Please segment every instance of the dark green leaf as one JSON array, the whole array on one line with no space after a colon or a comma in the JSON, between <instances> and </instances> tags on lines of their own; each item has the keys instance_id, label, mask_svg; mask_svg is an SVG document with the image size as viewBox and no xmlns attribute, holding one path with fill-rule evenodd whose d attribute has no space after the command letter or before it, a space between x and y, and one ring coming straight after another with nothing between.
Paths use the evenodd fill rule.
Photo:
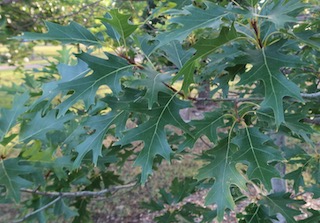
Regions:
<instances>
[{"instance_id":1,"label":"dark green leaf","mask_svg":"<svg viewBox=\"0 0 320 223\"><path fill-rule=\"evenodd\" d=\"M93 159L93 163L96 164L99 156L102 156L101 151L104 138L105 140L106 133L110 126L114 124L120 123L124 120L127 120L127 116L128 116L127 112L123 111L119 112L114 112L112 111L105 115L89 117L83 124L84 127L88 135L84 141L78 145L77 145L75 149L78 153L77 157L73 164L74 169L79 167L84 156L90 151L92 151Z\"/></svg>"},{"instance_id":2,"label":"dark green leaf","mask_svg":"<svg viewBox=\"0 0 320 223\"><path fill-rule=\"evenodd\" d=\"M258 202L263 205L267 205L269 212L270 213L268 213L270 217L275 216L279 213L285 218L287 223L295 223L296 221L293 217L302 214L299 210L299 206L300 208L305 202L301 200L296 200L290 199L290 193L286 193L288 194L271 194L262 198L263 199ZM297 209L292 209L295 208Z\"/></svg>"},{"instance_id":3,"label":"dark green leaf","mask_svg":"<svg viewBox=\"0 0 320 223\"><path fill-rule=\"evenodd\" d=\"M224 117L220 114L222 114L222 110L217 109L216 111L204 113L204 118L201 120L194 120L189 123L190 125L195 126L195 130L194 128L193 133L195 140L196 140L203 135L208 136L209 140L215 143L216 143L218 139L217 132L217 128L224 126Z\"/></svg>"},{"instance_id":4,"label":"dark green leaf","mask_svg":"<svg viewBox=\"0 0 320 223\"><path fill-rule=\"evenodd\" d=\"M272 5L272 7L271 11L268 6L267 9L268 10L266 13L267 19L274 23L276 28L279 29L283 29L287 23L293 22L297 22L298 21L295 17L291 15L292 13L297 11L298 10L303 10L303 8L307 7L299 0L289 0L291 1L283 0L278 0L270 4L270 8Z\"/></svg>"},{"instance_id":5,"label":"dark green leaf","mask_svg":"<svg viewBox=\"0 0 320 223\"><path fill-rule=\"evenodd\" d=\"M119 13L120 12L116 9L112 9L106 14L105 18L101 19L107 28L107 32L109 36L117 40L119 42L121 37L123 41L128 37L136 30L138 26L137 25L133 25L129 23L129 18L132 16Z\"/></svg>"},{"instance_id":6,"label":"dark green leaf","mask_svg":"<svg viewBox=\"0 0 320 223\"><path fill-rule=\"evenodd\" d=\"M227 138L225 138L219 142L219 143L216 147L209 151L212 157L209 164L201 168L197 176L199 180L212 178L215 180L206 198L206 205L214 203L217 205L217 211L218 221L222 221L224 214L226 208L232 210L236 207L231 193L230 188L233 184L246 191L246 180L243 175L240 174L236 167L236 163L232 161L232 156L231 150L234 150L234 145L230 144Z\"/></svg>"},{"instance_id":7,"label":"dark green leaf","mask_svg":"<svg viewBox=\"0 0 320 223\"><path fill-rule=\"evenodd\" d=\"M145 113L151 116L148 121L124 133L124 137L118 142L114 145L125 145L135 141L140 141L141 139L144 143L144 147L135 161L135 166L142 166L141 182L144 183L147 179L148 175L152 173L152 167L153 161L156 155L159 155L163 157L168 160L170 159L171 149L166 137L165 126L169 124L173 125L183 130L188 131L189 126L181 119L179 114L179 110L188 106L188 104L176 98L176 95L169 95L161 93L158 100L159 105L155 106L149 111L146 105L137 104L131 108L137 112Z\"/></svg>"},{"instance_id":8,"label":"dark green leaf","mask_svg":"<svg viewBox=\"0 0 320 223\"><path fill-rule=\"evenodd\" d=\"M247 128L242 130L234 139L233 137L232 143L236 144L239 148L239 151L234 154L235 161L243 163L248 165L247 175L249 179L257 179L261 181L269 191L271 188L271 178L279 176L278 171L271 165L269 163L276 160L281 160L281 155L280 151L272 147L265 145L266 142L270 140L270 138L263 134L256 128Z\"/></svg>"},{"instance_id":9,"label":"dark green leaf","mask_svg":"<svg viewBox=\"0 0 320 223\"><path fill-rule=\"evenodd\" d=\"M173 41L168 44L162 47L161 50L163 50L165 53L165 57L180 69L182 68L184 64L188 61L195 51L193 48L192 48L188 50L183 49L181 43L180 45L179 41Z\"/></svg>"},{"instance_id":10,"label":"dark green leaf","mask_svg":"<svg viewBox=\"0 0 320 223\"><path fill-rule=\"evenodd\" d=\"M194 47L197 51L195 55L188 60L183 66L174 78L173 80L177 80L179 77L184 76L183 84L182 89L184 92L188 92L188 89L190 85L194 82L193 77L196 66L198 59L202 58L209 55L213 53L218 49L225 45L230 43L238 37L237 33L233 26L230 29L226 27L223 27L218 37L214 39L201 39L196 43Z\"/></svg>"},{"instance_id":11,"label":"dark green leaf","mask_svg":"<svg viewBox=\"0 0 320 223\"><path fill-rule=\"evenodd\" d=\"M144 96L145 99L148 100L148 108L151 109L154 103L158 102L158 96L159 92L171 93L170 92L170 90L164 85L172 78L170 74L158 72L153 69L149 68L146 68L141 72L146 75L146 78L136 80L130 83L130 87L139 86L141 86L146 88L146 92Z\"/></svg>"},{"instance_id":12,"label":"dark green leaf","mask_svg":"<svg viewBox=\"0 0 320 223\"><path fill-rule=\"evenodd\" d=\"M245 73L241 76L241 81L237 84L240 85L251 84L258 80L262 80L264 85L265 91L265 97L261 105L263 109L264 108L270 108L274 111L275 121L277 126L284 122L283 99L284 97L288 96L302 101L302 98L300 94L300 90L294 83L289 80L281 73L280 68L285 67L296 66L302 64L297 57L283 54L278 51L284 43L282 42L269 46L269 47L257 50L252 50L248 52L248 57L253 66L249 72Z\"/></svg>"}]
</instances>

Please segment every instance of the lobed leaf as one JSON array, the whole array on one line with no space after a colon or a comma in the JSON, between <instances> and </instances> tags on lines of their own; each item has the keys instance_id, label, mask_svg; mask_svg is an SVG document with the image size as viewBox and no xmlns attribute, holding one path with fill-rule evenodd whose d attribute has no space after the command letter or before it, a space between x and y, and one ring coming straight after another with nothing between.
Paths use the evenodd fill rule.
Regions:
<instances>
[{"instance_id":1,"label":"lobed leaf","mask_svg":"<svg viewBox=\"0 0 320 223\"><path fill-rule=\"evenodd\" d=\"M104 59L93 56L86 53L83 53L75 55L80 59L86 63L93 71L93 73L84 77L80 78L71 79L70 81L65 81L58 84L57 91L61 92L72 91L73 94L56 107L59 111L58 117L66 113L66 112L72 105L81 100L85 103L85 109L87 109L95 102L95 98L96 92L100 86L107 85L113 92L113 93L117 94L121 91L121 87L120 80L123 76L128 76L132 75L132 71L133 65L127 63L127 61L121 58L111 54L106 53L108 59Z\"/></svg>"},{"instance_id":2,"label":"lobed leaf","mask_svg":"<svg viewBox=\"0 0 320 223\"><path fill-rule=\"evenodd\" d=\"M107 29L107 34L118 41L120 41L120 37L123 41L132 34L138 27L138 25L134 25L129 23L129 18L132 16L119 13L120 12L116 9L112 9L104 16L106 17L100 19L106 27Z\"/></svg>"},{"instance_id":3,"label":"lobed leaf","mask_svg":"<svg viewBox=\"0 0 320 223\"><path fill-rule=\"evenodd\" d=\"M246 73L241 76L241 81L237 85L251 84L258 80L262 80L264 85L265 97L261 105L262 108L270 108L273 110L276 124L278 128L279 125L285 121L284 117L283 104L283 98L288 96L296 99L301 101L303 100L300 94L300 89L294 83L289 80L281 73L280 68L301 65L302 63L297 57L283 54L279 52L279 50L285 42L280 42L274 45L261 49L248 51L248 58L253 67Z\"/></svg>"},{"instance_id":4,"label":"lobed leaf","mask_svg":"<svg viewBox=\"0 0 320 223\"><path fill-rule=\"evenodd\" d=\"M194 31L200 28L212 28L214 29L219 27L223 23L221 19L229 14L229 13L226 9L216 4L211 3L206 1L207 9L201 9L197 7L192 5L186 6L179 12L180 16L174 17L169 21L172 23L176 23L182 26L177 28L173 30L158 34L156 38L159 42L156 48L159 48L175 40L182 41L190 34Z\"/></svg>"},{"instance_id":5,"label":"lobed leaf","mask_svg":"<svg viewBox=\"0 0 320 223\"><path fill-rule=\"evenodd\" d=\"M246 128L241 130L239 134L234 138L232 139L232 143L236 144L239 148L239 151L234 154L234 161L243 163L248 165L247 175L249 179L257 179L261 181L269 191L272 188L271 181L272 178L279 176L278 172L274 166L268 164L272 161L281 160L281 155L280 151L272 147L265 145L266 142L270 140L267 136L263 134L256 128Z\"/></svg>"},{"instance_id":6,"label":"lobed leaf","mask_svg":"<svg viewBox=\"0 0 320 223\"><path fill-rule=\"evenodd\" d=\"M0 111L0 143L4 138L4 137L15 124L16 126L18 117L22 114L28 109L25 105L25 104L29 98L28 94L26 92L25 94L17 96L14 99L13 104L11 109L7 109L1 108Z\"/></svg>"},{"instance_id":7,"label":"lobed leaf","mask_svg":"<svg viewBox=\"0 0 320 223\"><path fill-rule=\"evenodd\" d=\"M188 89L190 85L194 82L193 77L196 66L198 59L202 58L211 54L222 47L223 46L230 43L235 40L238 36L238 35L233 25L230 29L226 27L223 27L218 37L213 39L200 39L193 47L197 50L194 56L189 59L183 66L176 75L173 80L174 81L183 76L184 77L183 82L182 89L184 92L188 92Z\"/></svg>"},{"instance_id":8,"label":"lobed leaf","mask_svg":"<svg viewBox=\"0 0 320 223\"><path fill-rule=\"evenodd\" d=\"M64 26L57 24L51 22L45 21L45 24L48 29L48 33L38 33L26 32L22 35L14 38L16 39L31 40L46 40L59 41L64 44L75 43L80 43L89 46L95 45L96 46L100 46L100 42L99 41L92 33L82 26L77 23L72 21L68 26Z\"/></svg>"},{"instance_id":9,"label":"lobed leaf","mask_svg":"<svg viewBox=\"0 0 320 223\"><path fill-rule=\"evenodd\" d=\"M148 175L152 173L152 169L153 161L156 155L159 155L168 160L170 159L171 149L166 136L165 126L169 124L177 127L187 132L189 131L189 126L181 118L179 114L179 110L190 105L176 98L176 95L171 95L160 93L158 101L159 104L155 106L150 110L146 107L148 105L136 103L132 105L131 109L134 111L147 114L150 116L149 120L135 128L124 132L124 136L114 145L125 145L135 141L144 141L144 146L137 158L134 165L142 167L141 180L142 184L146 182Z\"/></svg>"},{"instance_id":10,"label":"lobed leaf","mask_svg":"<svg viewBox=\"0 0 320 223\"><path fill-rule=\"evenodd\" d=\"M240 174L236 167L236 163L231 159L235 156L232 155L233 145L229 143L228 137L219 141L218 145L208 152L210 156L209 161L210 163L199 170L197 177L198 180L207 179L213 178L215 180L205 200L207 205L215 203L217 206L217 211L218 221L222 221L224 214L226 209L234 210L235 204L230 189L231 185L236 185L241 189L246 190L246 180L244 176Z\"/></svg>"},{"instance_id":11,"label":"lobed leaf","mask_svg":"<svg viewBox=\"0 0 320 223\"><path fill-rule=\"evenodd\" d=\"M16 202L20 202L20 189L24 187L26 188L31 186L34 184L25 178L27 175L32 174L35 170L36 169L32 166L28 165L20 165L19 162L19 158L9 158L11 159L0 160L0 187L5 187L5 190L6 189L4 193L7 199L12 199Z\"/></svg>"}]
</instances>

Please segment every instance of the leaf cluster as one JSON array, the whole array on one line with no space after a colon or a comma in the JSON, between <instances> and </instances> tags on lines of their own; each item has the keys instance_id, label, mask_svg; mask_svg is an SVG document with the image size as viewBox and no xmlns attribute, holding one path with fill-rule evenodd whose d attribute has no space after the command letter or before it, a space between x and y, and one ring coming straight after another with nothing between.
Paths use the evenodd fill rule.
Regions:
<instances>
[{"instance_id":1,"label":"leaf cluster","mask_svg":"<svg viewBox=\"0 0 320 223\"><path fill-rule=\"evenodd\" d=\"M77 222L88 218L87 205L90 198L65 198L62 193L69 191L94 191L125 183L115 170L132 161L141 171L132 180L145 185L151 174L164 162L182 158L187 155L195 153L202 164L197 175L182 181L174 180L169 192L160 189L160 199L144 204L154 211L158 211L181 202L185 198L199 190L207 190L205 205L215 204L215 210L188 203L177 209L167 210L155 220L162 222L177 222L181 218L192 223L199 216L205 223L215 218L222 222L225 213L234 210L240 201L249 200L253 204L247 205L246 212L238 216L242 222L268 222L274 219L285 218L287 222L295 222L300 208L305 203L284 192L288 188L279 188L272 182L276 178L293 182L291 192L310 191L319 197L319 160L317 142L313 139L318 135L319 103L318 89L319 81L319 20L312 11L305 12L313 6L298 0L246 1L159 1L145 21L140 23L130 20L131 16L113 8L99 19L105 28L103 35L98 37L75 21L66 26L47 22L47 33L26 33L15 38L26 40L56 40L62 44L73 43L82 44L83 51L74 55L77 59L74 64L58 64L50 81L46 83L28 78L21 88L24 94L16 97L11 109L1 109L0 124L1 146L18 152L1 154L0 167L0 182L1 200L20 202L20 189L25 188L32 189L34 198L28 205L36 210L29 218L46 219L45 211L53 207L55 215L63 215ZM197 153L196 142L205 138L210 141L209 148ZM299 142L294 149L280 141L283 137ZM113 51L98 55L93 52L101 50L107 44L113 47ZM48 191L61 191L60 199L50 197ZM319 213L311 209L309 219L319 219ZM289 169L288 173L278 170L281 163ZM36 85L41 85L41 89L31 89ZM309 172L311 180L306 179Z\"/></svg>"}]
</instances>

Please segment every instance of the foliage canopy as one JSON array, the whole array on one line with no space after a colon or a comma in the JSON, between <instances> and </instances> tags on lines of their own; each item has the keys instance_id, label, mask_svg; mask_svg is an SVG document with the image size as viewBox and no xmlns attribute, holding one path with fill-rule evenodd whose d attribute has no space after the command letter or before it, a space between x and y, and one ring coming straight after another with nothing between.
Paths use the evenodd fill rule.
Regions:
<instances>
[{"instance_id":1,"label":"foliage canopy","mask_svg":"<svg viewBox=\"0 0 320 223\"><path fill-rule=\"evenodd\" d=\"M204 223L216 218L221 222L226 210L233 210L238 202L246 198L253 202L237 217L243 222L268 222L281 216L288 222L295 222L303 201L274 186L273 178L288 179L291 193L312 192L315 199L319 197L320 169L317 143L314 139L318 135L319 115L319 77L320 27L319 6L297 0L235 1L177 1L160 1L143 23L133 24L128 14L112 9L100 19L106 30L100 35L95 35L74 21L67 26L47 22L48 33L26 33L16 38L26 40L54 40L63 43L81 43L83 51L74 55L76 59L68 64L58 63L57 72L45 83L26 75L24 86L16 87L21 94L16 97L11 109L1 109L0 124L1 146L12 151L1 154L0 169L0 189L2 202L20 202L20 192L31 193L36 201L31 207L36 210L24 218L37 218L42 221L46 219L45 211L53 207L55 214L81 222L87 215L79 194L91 196L90 191L108 191L113 185L124 184L112 167L122 166L131 159L135 159L134 166L140 167L141 172L135 179L135 183L146 184L150 175L164 160L183 159L200 139L210 141L210 148L204 149L198 159L204 163L195 177L172 181L171 192L161 191L161 198L148 204L153 210L162 210L165 204L173 205L198 190L208 189L205 205L217 204L214 210L189 203L172 212L168 211L155 219L161 222L175 222L178 215L191 222L199 215ZM98 56L93 52L107 44L112 45L115 51ZM284 136L298 142L292 147L273 141ZM319 212L310 209L309 218L320 220ZM287 173L279 172L279 165L287 165ZM193 110L201 114L201 118L192 117ZM114 140L106 145L105 138L112 136ZM312 181L305 181L305 173L311 175Z\"/></svg>"}]
</instances>

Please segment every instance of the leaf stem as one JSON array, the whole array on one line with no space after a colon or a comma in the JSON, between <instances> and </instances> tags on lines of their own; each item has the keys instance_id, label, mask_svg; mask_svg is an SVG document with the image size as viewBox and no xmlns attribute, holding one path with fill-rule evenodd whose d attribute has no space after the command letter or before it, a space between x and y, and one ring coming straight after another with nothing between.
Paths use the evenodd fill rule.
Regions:
<instances>
[{"instance_id":1,"label":"leaf stem","mask_svg":"<svg viewBox=\"0 0 320 223\"><path fill-rule=\"evenodd\" d=\"M45 205L38 209L26 215L22 218L14 221L14 223L17 223L22 222L31 216L36 214L44 210L57 202L61 199L62 199L62 196L60 196L58 197Z\"/></svg>"},{"instance_id":2,"label":"leaf stem","mask_svg":"<svg viewBox=\"0 0 320 223\"><path fill-rule=\"evenodd\" d=\"M98 191L86 191L66 192L56 192L40 191L36 191L29 189L27 189L23 188L19 190L22 192L29 193L39 195L50 197L61 197L59 198L66 197L94 197L103 196L107 193L116 191L122 189L130 188L136 185L136 182L134 182L129 184L116 186Z\"/></svg>"}]
</instances>

